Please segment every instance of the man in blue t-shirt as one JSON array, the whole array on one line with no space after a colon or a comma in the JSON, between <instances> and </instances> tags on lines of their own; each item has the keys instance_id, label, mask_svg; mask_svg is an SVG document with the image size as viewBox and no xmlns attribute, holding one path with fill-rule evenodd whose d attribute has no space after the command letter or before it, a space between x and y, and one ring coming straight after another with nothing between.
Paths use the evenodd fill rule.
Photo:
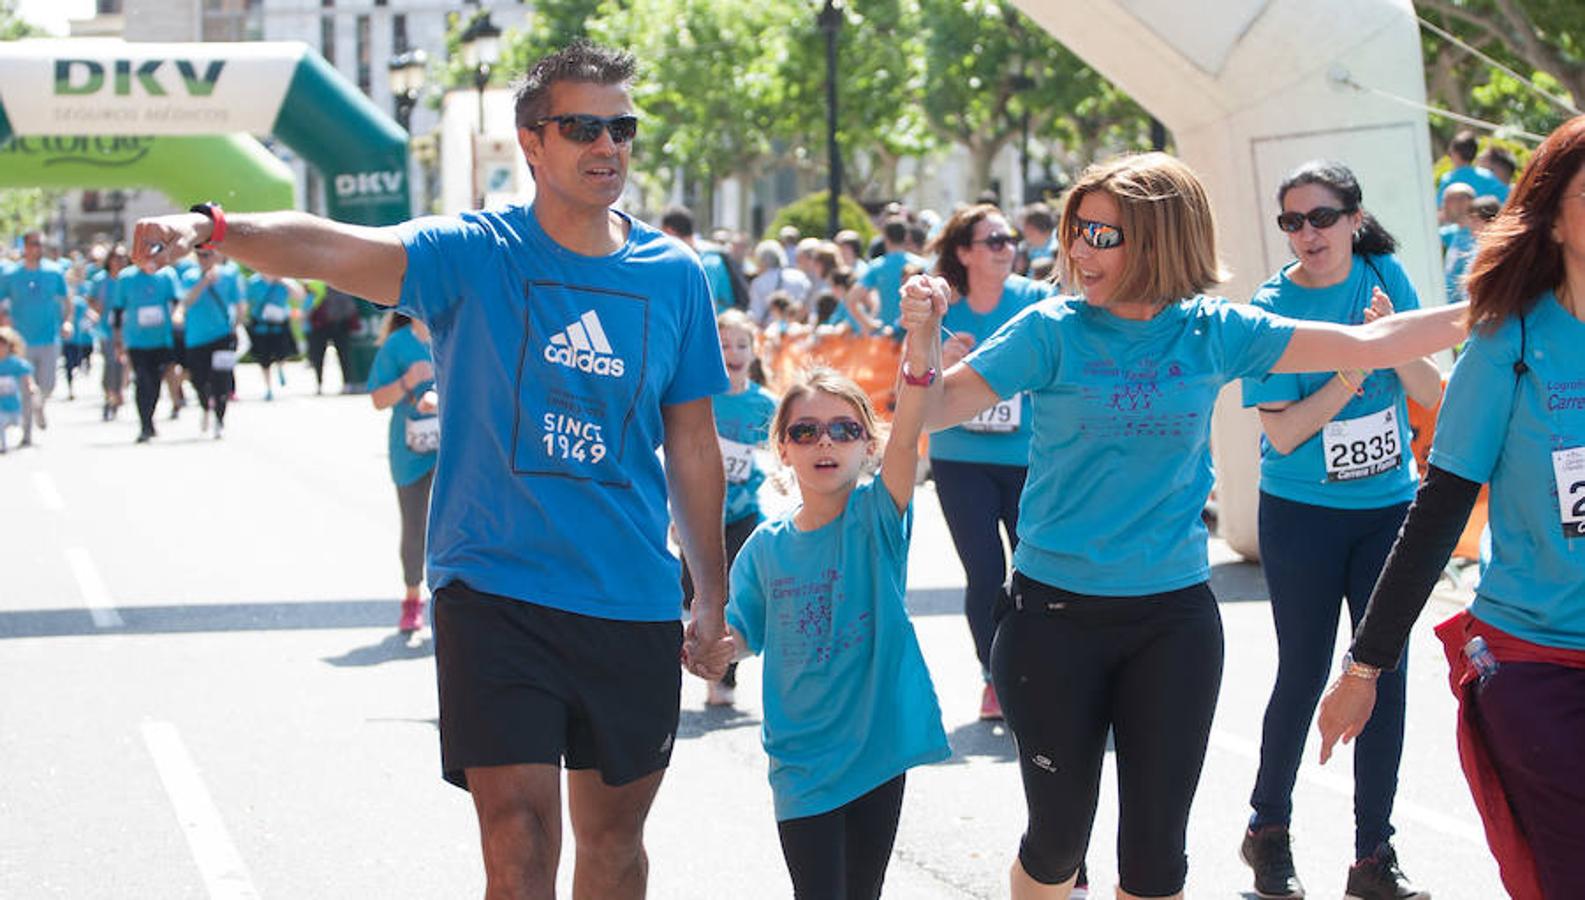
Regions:
<instances>
[{"instance_id":1,"label":"man in blue t-shirt","mask_svg":"<svg viewBox=\"0 0 1585 900\"><path fill-rule=\"evenodd\" d=\"M7 273L0 299L9 300L12 323L26 344L25 358L33 367L36 390L33 404L24 405L22 446L31 444L35 419L41 429L47 427L44 406L55 386L62 346L61 338L71 333L70 317L71 313L67 284L59 268L43 258L43 234L37 230L23 234L23 261Z\"/></svg>"},{"instance_id":2,"label":"man in blue t-shirt","mask_svg":"<svg viewBox=\"0 0 1585 900\"><path fill-rule=\"evenodd\" d=\"M580 41L535 63L520 83L515 102L519 144L537 183L534 204L417 220L378 230L287 212L227 218L218 208L137 223L133 257L167 259L218 235L224 252L256 269L313 278L416 317L430 328L442 434L428 528L428 576L434 593L442 766L446 779L473 792L488 882L505 893L547 895L555 884L563 759L576 841L576 896L641 897L647 881L642 826L669 759L678 720L679 654L692 672L713 681L724 673L723 464L711 413L711 397L727 387L705 274L689 250L613 207L623 192L637 120L631 96L633 57ZM668 499L696 589L686 633L680 625L680 569L666 546Z\"/></svg>"},{"instance_id":3,"label":"man in blue t-shirt","mask_svg":"<svg viewBox=\"0 0 1585 900\"><path fill-rule=\"evenodd\" d=\"M909 225L906 219L896 216L885 221L882 230L885 252L881 258L873 261L846 298L846 307L850 316L859 323L866 334L878 332L895 325L900 311L900 292L906 271L911 267L922 273L928 266L924 260L906 250L909 237Z\"/></svg>"},{"instance_id":4,"label":"man in blue t-shirt","mask_svg":"<svg viewBox=\"0 0 1585 900\"><path fill-rule=\"evenodd\" d=\"M711 297L717 313L733 308L746 309L748 305L748 282L735 262L723 246L697 240L693 214L686 207L674 206L664 212L660 221L660 231L681 242L696 254L705 273Z\"/></svg>"},{"instance_id":5,"label":"man in blue t-shirt","mask_svg":"<svg viewBox=\"0 0 1585 900\"><path fill-rule=\"evenodd\" d=\"M1486 168L1475 164L1478 142L1473 132L1466 130L1458 134L1448 146L1448 155L1453 167L1439 179L1438 186L1437 204L1441 205L1443 194L1451 184L1462 183L1470 185L1474 190L1476 196L1494 196L1500 202L1506 201L1510 188Z\"/></svg>"}]
</instances>

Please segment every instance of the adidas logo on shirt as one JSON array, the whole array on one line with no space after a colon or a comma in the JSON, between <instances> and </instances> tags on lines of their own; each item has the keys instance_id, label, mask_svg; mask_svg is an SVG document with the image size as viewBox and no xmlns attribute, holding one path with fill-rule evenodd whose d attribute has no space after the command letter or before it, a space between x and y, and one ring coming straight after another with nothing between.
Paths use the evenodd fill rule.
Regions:
<instances>
[{"instance_id":1,"label":"adidas logo on shirt","mask_svg":"<svg viewBox=\"0 0 1585 900\"><path fill-rule=\"evenodd\" d=\"M624 360L616 356L595 311L588 311L562 331L551 336L543 351L546 361L588 373L619 378L626 372Z\"/></svg>"}]
</instances>

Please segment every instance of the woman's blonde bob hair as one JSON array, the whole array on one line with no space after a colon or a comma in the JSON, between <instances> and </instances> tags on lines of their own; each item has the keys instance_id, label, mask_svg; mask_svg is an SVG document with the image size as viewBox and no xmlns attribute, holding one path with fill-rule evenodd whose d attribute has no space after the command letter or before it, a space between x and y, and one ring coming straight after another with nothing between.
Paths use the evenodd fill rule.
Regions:
<instances>
[{"instance_id":1,"label":"woman's blonde bob hair","mask_svg":"<svg viewBox=\"0 0 1585 900\"><path fill-rule=\"evenodd\" d=\"M1208 290L1229 279L1217 253L1214 219L1206 192L1195 173L1184 163L1165 153L1153 152L1119 157L1087 168L1065 198L1059 225L1064 251L1062 258L1068 284L1080 285L1077 262L1070 251L1078 237L1078 206L1090 192L1105 192L1118 203L1120 221L1111 223L1123 229L1125 258L1122 276L1113 294L1114 302L1163 306Z\"/></svg>"}]
</instances>

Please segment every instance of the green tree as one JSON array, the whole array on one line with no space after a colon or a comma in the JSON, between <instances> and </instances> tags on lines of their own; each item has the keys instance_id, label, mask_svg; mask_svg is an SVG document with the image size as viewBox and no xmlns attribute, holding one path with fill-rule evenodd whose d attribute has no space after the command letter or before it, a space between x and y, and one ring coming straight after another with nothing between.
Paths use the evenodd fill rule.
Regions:
<instances>
[{"instance_id":1,"label":"green tree","mask_svg":"<svg viewBox=\"0 0 1585 900\"><path fill-rule=\"evenodd\" d=\"M42 226L54 205L57 193L35 188L0 189L0 235L13 236L25 230ZM0 0L0 42L42 35L41 30L17 16L14 0Z\"/></svg>"},{"instance_id":2,"label":"green tree","mask_svg":"<svg viewBox=\"0 0 1585 900\"><path fill-rule=\"evenodd\" d=\"M43 31L30 23L20 18L16 10L16 0L0 0L0 40L11 40L44 35Z\"/></svg>"}]
</instances>

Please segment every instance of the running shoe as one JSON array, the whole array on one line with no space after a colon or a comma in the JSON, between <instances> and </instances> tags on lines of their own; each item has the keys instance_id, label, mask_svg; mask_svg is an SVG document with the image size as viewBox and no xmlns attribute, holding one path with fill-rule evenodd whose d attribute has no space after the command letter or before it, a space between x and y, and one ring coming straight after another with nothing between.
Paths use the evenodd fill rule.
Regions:
<instances>
[{"instance_id":1,"label":"running shoe","mask_svg":"<svg viewBox=\"0 0 1585 900\"><path fill-rule=\"evenodd\" d=\"M222 420L217 420L215 426L213 436L213 440L219 440L223 437L224 431L224 424Z\"/></svg>"},{"instance_id":2,"label":"running shoe","mask_svg":"<svg viewBox=\"0 0 1585 900\"><path fill-rule=\"evenodd\" d=\"M712 681L707 685L707 694L706 705L728 707L733 706L735 702L735 689L720 682Z\"/></svg>"},{"instance_id":3,"label":"running shoe","mask_svg":"<svg viewBox=\"0 0 1585 900\"><path fill-rule=\"evenodd\" d=\"M1001 721L1004 717L994 685L986 682L983 689L979 717L980 721Z\"/></svg>"},{"instance_id":4,"label":"running shoe","mask_svg":"<svg viewBox=\"0 0 1585 900\"><path fill-rule=\"evenodd\" d=\"M1430 892L1420 890L1413 885L1402 871L1397 862L1395 851L1389 843L1382 842L1371 855L1355 863L1349 870L1345 895L1346 900L1431 900Z\"/></svg>"},{"instance_id":5,"label":"running shoe","mask_svg":"<svg viewBox=\"0 0 1585 900\"><path fill-rule=\"evenodd\" d=\"M410 634L418 631L422 628L424 602L421 597L407 597L402 601L401 614L399 625L399 631L406 634Z\"/></svg>"},{"instance_id":6,"label":"running shoe","mask_svg":"<svg viewBox=\"0 0 1585 900\"><path fill-rule=\"evenodd\" d=\"M1305 897L1305 891L1296 873L1291 851L1291 839L1288 828L1282 825L1272 825L1257 829L1247 829L1240 850L1240 858L1255 871L1254 890L1256 895L1267 900L1288 900Z\"/></svg>"},{"instance_id":7,"label":"running shoe","mask_svg":"<svg viewBox=\"0 0 1585 900\"><path fill-rule=\"evenodd\" d=\"M286 377L284 371L284 366L277 366L277 377L279 385L284 388L286 384Z\"/></svg>"},{"instance_id":8,"label":"running shoe","mask_svg":"<svg viewBox=\"0 0 1585 900\"><path fill-rule=\"evenodd\" d=\"M266 394L264 399L267 401L272 401L275 399L273 389L267 386Z\"/></svg>"},{"instance_id":9,"label":"running shoe","mask_svg":"<svg viewBox=\"0 0 1585 900\"><path fill-rule=\"evenodd\" d=\"M209 431L210 421L210 410L206 407L202 413L200 428L201 433L206 433Z\"/></svg>"}]
</instances>

